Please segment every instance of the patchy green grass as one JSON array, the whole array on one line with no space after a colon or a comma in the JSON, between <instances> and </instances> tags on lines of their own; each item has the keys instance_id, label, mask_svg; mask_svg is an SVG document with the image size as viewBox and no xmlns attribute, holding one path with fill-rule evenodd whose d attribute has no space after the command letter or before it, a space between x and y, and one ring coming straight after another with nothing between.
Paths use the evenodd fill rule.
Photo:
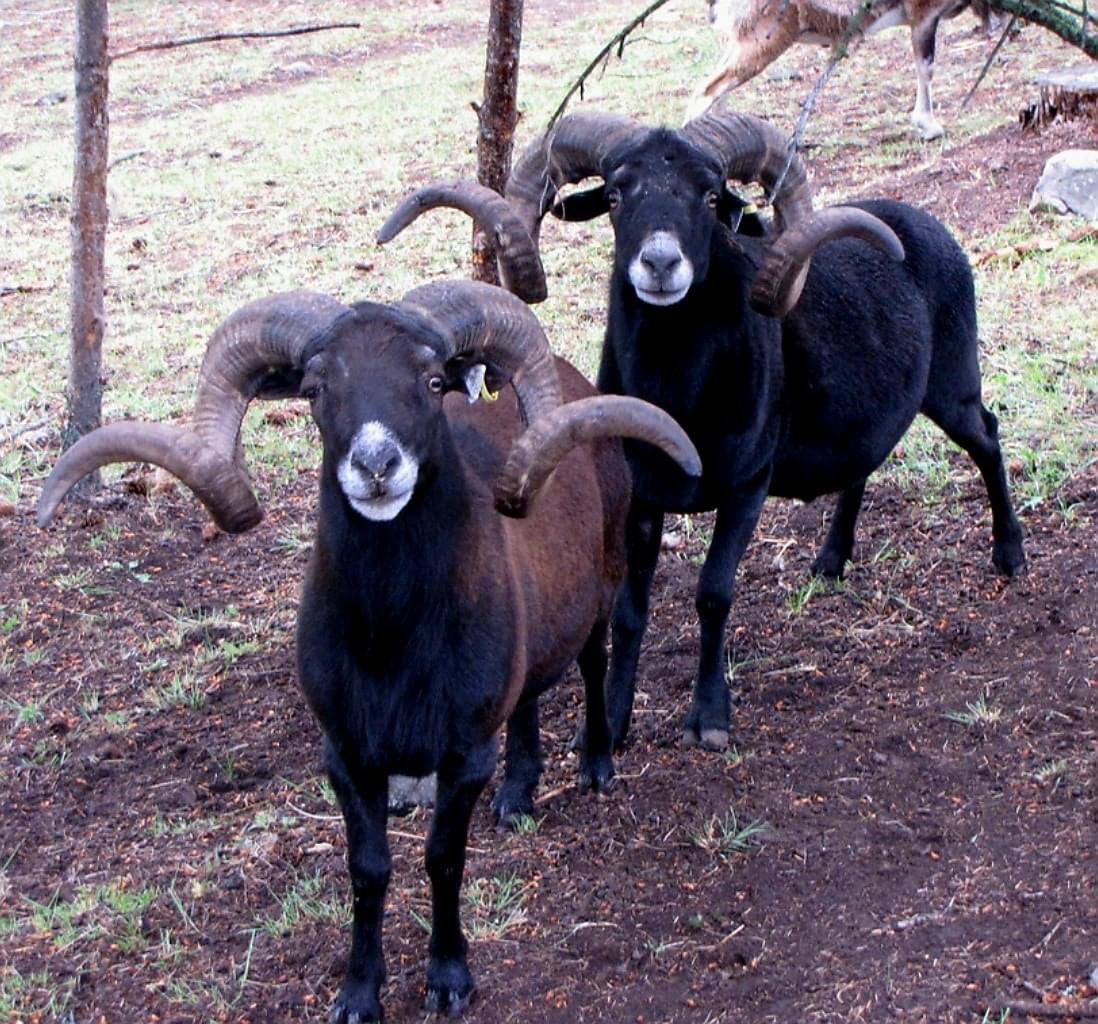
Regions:
<instances>
[{"instance_id":1,"label":"patchy green grass","mask_svg":"<svg viewBox=\"0 0 1098 1024\"><path fill-rule=\"evenodd\" d=\"M757 849L761 841L770 831L769 825L764 821L754 821L740 827L734 808L723 815L713 815L693 831L690 836L692 843L705 851L725 859L737 854L745 854Z\"/></svg>"},{"instance_id":2,"label":"patchy green grass","mask_svg":"<svg viewBox=\"0 0 1098 1024\"><path fill-rule=\"evenodd\" d=\"M289 889L276 897L276 903L272 912L258 920L256 926L267 934L275 937L290 934L297 930L321 922L343 924L351 920L351 905L349 897L333 891L330 881L319 874L300 876L298 881Z\"/></svg>"},{"instance_id":3,"label":"patchy green grass","mask_svg":"<svg viewBox=\"0 0 1098 1024\"><path fill-rule=\"evenodd\" d=\"M1004 713L1003 708L990 702L988 697L985 693L972 701L966 703L964 710L953 710L945 713L944 718L972 729L982 729L997 724L1003 717Z\"/></svg>"}]
</instances>

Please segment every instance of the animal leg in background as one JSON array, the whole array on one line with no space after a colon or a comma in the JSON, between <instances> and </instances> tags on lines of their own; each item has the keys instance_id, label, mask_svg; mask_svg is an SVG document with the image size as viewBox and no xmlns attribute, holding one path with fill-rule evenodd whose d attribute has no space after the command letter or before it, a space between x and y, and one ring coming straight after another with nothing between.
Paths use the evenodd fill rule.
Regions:
<instances>
[{"instance_id":1,"label":"animal leg in background","mask_svg":"<svg viewBox=\"0 0 1098 1024\"><path fill-rule=\"evenodd\" d=\"M598 792L607 790L613 782L614 772L612 757L612 744L607 715L605 684L608 661L606 642L608 623L601 619L594 627L578 657L577 662L585 686L585 725L581 757L580 786Z\"/></svg>"},{"instance_id":2,"label":"animal leg in background","mask_svg":"<svg viewBox=\"0 0 1098 1024\"><path fill-rule=\"evenodd\" d=\"M506 731L504 779L492 803L492 809L500 825L510 826L517 818L533 813L533 794L543 769L540 743L538 697L534 695L520 701L508 720Z\"/></svg>"},{"instance_id":3,"label":"animal leg in background","mask_svg":"<svg viewBox=\"0 0 1098 1024\"><path fill-rule=\"evenodd\" d=\"M940 18L939 14L934 14L918 25L912 27L912 44L917 82L916 102L911 117L923 140L929 141L942 137L945 130L935 116L933 110L932 83L937 28Z\"/></svg>"},{"instance_id":4,"label":"animal leg in background","mask_svg":"<svg viewBox=\"0 0 1098 1024\"><path fill-rule=\"evenodd\" d=\"M796 23L797 13L793 3L780 2L779 7L781 20L778 24L752 27L747 23L736 25L730 32L728 41L721 54L718 68L695 92L688 102L685 122L701 115L723 94L744 84L760 73L787 50L796 41L798 30Z\"/></svg>"},{"instance_id":5,"label":"animal leg in background","mask_svg":"<svg viewBox=\"0 0 1098 1024\"><path fill-rule=\"evenodd\" d=\"M852 557L856 524L867 482L864 478L843 491L837 500L827 538L811 568L812 574L836 580L841 579L846 562Z\"/></svg>"}]
</instances>

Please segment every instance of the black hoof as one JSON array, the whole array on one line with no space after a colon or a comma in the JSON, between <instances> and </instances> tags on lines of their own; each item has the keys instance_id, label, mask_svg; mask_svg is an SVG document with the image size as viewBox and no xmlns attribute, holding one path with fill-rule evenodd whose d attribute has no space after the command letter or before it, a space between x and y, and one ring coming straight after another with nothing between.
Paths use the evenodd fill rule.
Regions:
<instances>
[{"instance_id":1,"label":"black hoof","mask_svg":"<svg viewBox=\"0 0 1098 1024\"><path fill-rule=\"evenodd\" d=\"M726 750L729 744L729 731L725 729L713 728L704 728L699 732L688 725L684 730L682 740L684 747L700 747L706 751L722 752Z\"/></svg>"},{"instance_id":2,"label":"black hoof","mask_svg":"<svg viewBox=\"0 0 1098 1024\"><path fill-rule=\"evenodd\" d=\"M812 575L835 581L839 581L843 578L846 561L840 554L823 549L812 564L811 569Z\"/></svg>"},{"instance_id":3,"label":"black hoof","mask_svg":"<svg viewBox=\"0 0 1098 1024\"><path fill-rule=\"evenodd\" d=\"M454 991L430 989L428 992L424 1008L429 1012L452 1017L460 1016L471 1004L473 992L462 994Z\"/></svg>"},{"instance_id":4,"label":"black hoof","mask_svg":"<svg viewBox=\"0 0 1098 1024\"><path fill-rule=\"evenodd\" d=\"M518 786L511 786L505 781L498 792L492 803L492 811L500 828L514 829L519 820L533 815L534 807L532 792Z\"/></svg>"},{"instance_id":5,"label":"black hoof","mask_svg":"<svg viewBox=\"0 0 1098 1024\"><path fill-rule=\"evenodd\" d=\"M329 1024L382 1024L384 1017L380 1003L376 995L361 992L357 993L345 989L338 997L329 1014Z\"/></svg>"},{"instance_id":6,"label":"black hoof","mask_svg":"<svg viewBox=\"0 0 1098 1024\"><path fill-rule=\"evenodd\" d=\"M454 1017L459 1016L469 1007L475 992L475 983L462 958L435 962L429 970L426 1002L425 1007L428 1012Z\"/></svg>"},{"instance_id":7,"label":"black hoof","mask_svg":"<svg viewBox=\"0 0 1098 1024\"><path fill-rule=\"evenodd\" d=\"M613 787L615 780L615 773L612 758L608 756L601 756L584 763L581 769L579 780L579 787L582 792L591 791L597 793L606 793Z\"/></svg>"},{"instance_id":8,"label":"black hoof","mask_svg":"<svg viewBox=\"0 0 1098 1024\"><path fill-rule=\"evenodd\" d=\"M995 547L993 551L992 563L996 571L1007 578L1011 578L1023 574L1026 570L1026 561L1020 541L1019 543L1010 543Z\"/></svg>"}]
</instances>

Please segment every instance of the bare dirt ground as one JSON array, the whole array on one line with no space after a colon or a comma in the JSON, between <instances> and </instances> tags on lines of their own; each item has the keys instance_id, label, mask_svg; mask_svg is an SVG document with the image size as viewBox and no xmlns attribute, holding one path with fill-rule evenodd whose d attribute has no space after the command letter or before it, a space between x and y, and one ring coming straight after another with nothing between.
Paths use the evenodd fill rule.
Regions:
<instances>
[{"instance_id":1,"label":"bare dirt ground","mask_svg":"<svg viewBox=\"0 0 1098 1024\"><path fill-rule=\"evenodd\" d=\"M990 572L989 516L979 480L958 454L954 484L936 505L871 482L854 565L843 588L805 589L828 508L771 502L744 564L731 623L738 702L732 751L723 757L678 746L698 641L692 595L707 522L697 519L661 560L633 730L613 793L598 799L575 792L575 760L564 752L580 711L575 678L549 696L543 718L547 763L536 829L522 835L495 832L485 799L475 815L466 878L475 883L466 916L476 926L470 960L481 989L470 1022L574 1022L1005 1021L1007 1004L1037 1004L1038 1020L1098 991L1098 855L1098 467L1067 483L1060 497L1025 514L1029 574L1005 584ZM322 1021L340 981L347 945L343 827L318 786L319 738L293 680L292 622L305 551L281 540L311 520L315 477L309 469L291 489L267 495L268 520L240 539L211 534L190 496L121 492L99 508L70 507L47 535L36 531L29 506L0 521L0 593L26 613L0 624L6 739L0 771L0 968L27 980L25 1006L45 1006L52 991L66 1012L12 1010L12 1020L166 1024ZM962 208L985 229L1005 222L1025 199L1049 139L1001 127L949 150L954 168L999 168L999 187L903 165L890 170L892 191L940 213ZM386 925L389 1021L421 1020L429 901L422 865L423 816L393 819L394 879ZM155 709L148 679L206 660L203 699ZM751 823L760 826L741 851L730 840ZM36 905L40 927L15 927ZM65 932L57 908L77 908Z\"/></svg>"}]
</instances>

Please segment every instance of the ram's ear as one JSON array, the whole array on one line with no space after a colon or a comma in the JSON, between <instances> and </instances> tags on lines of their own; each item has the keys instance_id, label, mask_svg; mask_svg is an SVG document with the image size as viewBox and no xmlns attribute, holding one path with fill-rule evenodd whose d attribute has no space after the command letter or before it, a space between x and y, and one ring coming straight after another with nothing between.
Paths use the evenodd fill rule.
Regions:
<instances>
[{"instance_id":1,"label":"ram's ear","mask_svg":"<svg viewBox=\"0 0 1098 1024\"><path fill-rule=\"evenodd\" d=\"M458 381L455 385L455 390L459 388L463 390L470 405L474 403L482 396L487 368L484 363L474 363L463 366L458 373Z\"/></svg>"},{"instance_id":2,"label":"ram's ear","mask_svg":"<svg viewBox=\"0 0 1098 1024\"><path fill-rule=\"evenodd\" d=\"M736 193L725 184L721 189L716 212L719 221L738 234L754 237L766 237L766 228L756 206Z\"/></svg>"},{"instance_id":3,"label":"ram's ear","mask_svg":"<svg viewBox=\"0 0 1098 1024\"><path fill-rule=\"evenodd\" d=\"M600 185L593 188L571 194L557 199L551 208L551 212L556 218L566 221L586 221L608 213L609 207L605 187Z\"/></svg>"}]
</instances>

